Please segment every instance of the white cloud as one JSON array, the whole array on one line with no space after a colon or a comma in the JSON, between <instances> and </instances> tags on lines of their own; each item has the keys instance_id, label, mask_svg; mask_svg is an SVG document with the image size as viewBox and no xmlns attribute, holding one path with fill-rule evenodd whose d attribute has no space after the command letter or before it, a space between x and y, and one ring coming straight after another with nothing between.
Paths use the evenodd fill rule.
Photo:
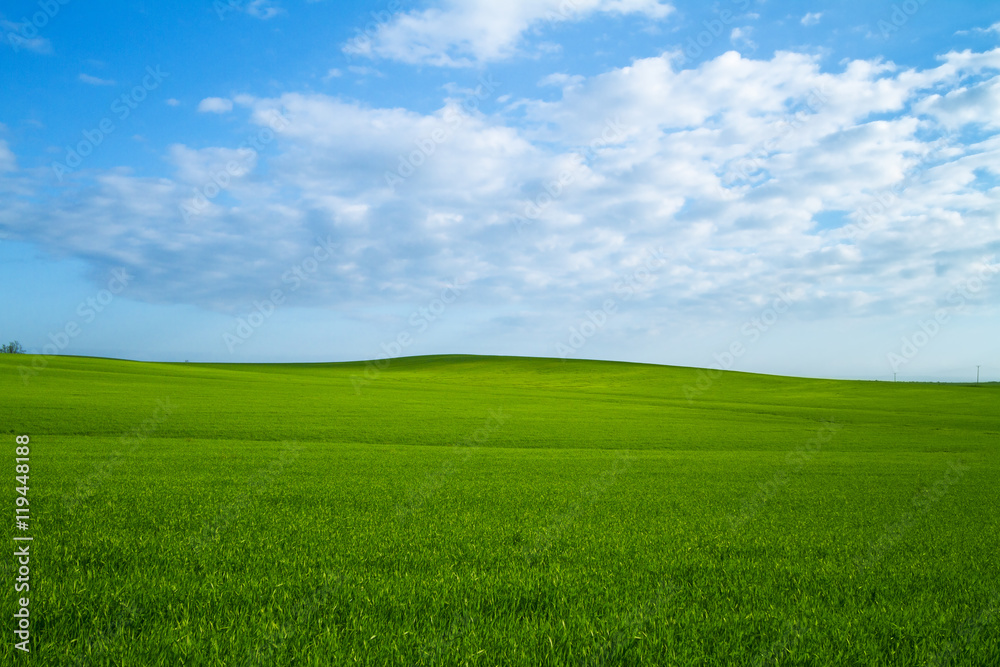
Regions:
<instances>
[{"instance_id":1,"label":"white cloud","mask_svg":"<svg viewBox=\"0 0 1000 667\"><path fill-rule=\"evenodd\" d=\"M233 110L233 101L229 99L216 97L210 97L204 99L198 104L198 112L217 113L227 113Z\"/></svg>"},{"instance_id":2,"label":"white cloud","mask_svg":"<svg viewBox=\"0 0 1000 667\"><path fill-rule=\"evenodd\" d=\"M0 172L8 172L17 170L17 165L16 158L5 140L0 139Z\"/></svg>"},{"instance_id":3,"label":"white cloud","mask_svg":"<svg viewBox=\"0 0 1000 667\"><path fill-rule=\"evenodd\" d=\"M169 98L164 102L169 106L176 107L180 105L181 103L180 101L174 98Z\"/></svg>"},{"instance_id":4,"label":"white cloud","mask_svg":"<svg viewBox=\"0 0 1000 667\"><path fill-rule=\"evenodd\" d=\"M669 53L562 86L555 101L521 100L510 116L461 111L461 99L448 99L434 114L367 106L325 95L286 94L276 98L239 97L255 132L266 132L270 113L279 110L289 123L252 154L232 147L171 147L167 157L174 170L169 178L139 178L117 170L83 180L63 198L37 209L28 195L0 211L0 226L57 250L136 270L135 297L161 302L191 302L234 313L280 284L280 275L309 254L317 237L334 239L339 254L296 294L297 304L345 308L372 300L418 302L452 275L468 278L482 299L555 318L588 309L612 292L618 275L634 267L647 247L667 246L674 255L643 296L647 316L677 322L696 312L702 321L752 307L778 287L789 286L802 296L797 317L918 311L947 289L954 272L1000 246L1000 192L982 174L1000 175L1000 136L967 143L953 129L969 122L990 129L997 87L999 52L947 54L936 69L902 70L889 63L854 61L835 72L823 72L816 56L784 52L760 61L729 52L691 69L677 69ZM230 179L195 222L185 225L178 208L235 161L246 160L247 171ZM872 217L863 234L818 225L824 213L843 211L844 224L860 221L866 209ZM519 234L513 221L520 215L529 219Z\"/></svg>"},{"instance_id":5,"label":"white cloud","mask_svg":"<svg viewBox=\"0 0 1000 667\"><path fill-rule=\"evenodd\" d=\"M359 76L370 76L383 77L384 75L380 71L375 68L363 66L354 66L352 65L347 68L350 72Z\"/></svg>"},{"instance_id":6,"label":"white cloud","mask_svg":"<svg viewBox=\"0 0 1000 667\"><path fill-rule=\"evenodd\" d=\"M823 15L823 12L811 13L811 12L804 15L801 20L801 24L804 26L813 26L818 24Z\"/></svg>"},{"instance_id":7,"label":"white cloud","mask_svg":"<svg viewBox=\"0 0 1000 667\"><path fill-rule=\"evenodd\" d=\"M212 181L213 177L223 172L227 172L227 165L235 164L239 167L228 170L230 177L235 172L243 175L253 170L256 166L258 157L256 151L250 149L208 148L196 150L176 143L169 148L169 160L176 168L175 181L197 187Z\"/></svg>"},{"instance_id":8,"label":"white cloud","mask_svg":"<svg viewBox=\"0 0 1000 667\"><path fill-rule=\"evenodd\" d=\"M78 74L78 80L89 85L100 86L112 86L117 84L114 80L103 79L83 73Z\"/></svg>"},{"instance_id":9,"label":"white cloud","mask_svg":"<svg viewBox=\"0 0 1000 667\"><path fill-rule=\"evenodd\" d=\"M24 36L24 24L17 23L5 20L0 20L0 41L6 41L9 46L16 51L22 50L26 50L45 55L53 53L51 42L47 39L39 36L29 38Z\"/></svg>"},{"instance_id":10,"label":"white cloud","mask_svg":"<svg viewBox=\"0 0 1000 667\"><path fill-rule=\"evenodd\" d=\"M737 27L732 30L730 36L730 40L733 45L738 48L742 47L751 52L756 50L757 46L755 42L750 37L753 31L752 27L746 26L744 27Z\"/></svg>"},{"instance_id":11,"label":"white cloud","mask_svg":"<svg viewBox=\"0 0 1000 667\"><path fill-rule=\"evenodd\" d=\"M598 13L643 15L652 19L663 19L673 11L673 7L659 0L507 0L501 3L494 0L441 0L439 6L397 14L369 34L363 34L348 42L343 49L348 54L391 59L414 64L428 64L442 66L468 66L474 63L502 60L515 56L523 35L533 27L549 23L580 20Z\"/></svg>"},{"instance_id":12,"label":"white cloud","mask_svg":"<svg viewBox=\"0 0 1000 667\"><path fill-rule=\"evenodd\" d=\"M562 88L569 86L573 86L578 84L585 80L585 77L578 75L568 75L564 73L553 73L542 78L539 82L539 86L554 86Z\"/></svg>"},{"instance_id":13,"label":"white cloud","mask_svg":"<svg viewBox=\"0 0 1000 667\"><path fill-rule=\"evenodd\" d=\"M245 11L249 15L262 20L268 20L284 12L284 10L274 6L271 0L253 0L246 5Z\"/></svg>"},{"instance_id":14,"label":"white cloud","mask_svg":"<svg viewBox=\"0 0 1000 667\"><path fill-rule=\"evenodd\" d=\"M943 95L933 95L920 101L917 107L922 113L932 116L945 127L954 130L970 124L980 125L989 128L1000 128L1000 115L996 112L1000 106L1000 80L994 79L966 88L965 87L950 91Z\"/></svg>"},{"instance_id":15,"label":"white cloud","mask_svg":"<svg viewBox=\"0 0 1000 667\"><path fill-rule=\"evenodd\" d=\"M970 30L958 30L953 34L963 36L973 34L982 34L995 33L1000 35L1000 22L993 24L987 28L975 27Z\"/></svg>"}]
</instances>

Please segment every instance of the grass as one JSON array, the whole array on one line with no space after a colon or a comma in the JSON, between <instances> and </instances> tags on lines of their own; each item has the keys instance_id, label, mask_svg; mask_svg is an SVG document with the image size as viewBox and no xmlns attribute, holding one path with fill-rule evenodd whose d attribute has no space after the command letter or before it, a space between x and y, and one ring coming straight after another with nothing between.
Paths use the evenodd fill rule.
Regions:
<instances>
[{"instance_id":1,"label":"grass","mask_svg":"<svg viewBox=\"0 0 1000 667\"><path fill-rule=\"evenodd\" d=\"M0 354L0 429L7 433L12 478L15 434L31 435L32 647L37 664L150 665L1000 665L1000 459L1000 387L831 381L725 373L690 401L686 390L702 377L693 369L604 362L456 356L397 359L376 373L364 364L266 365L155 364L57 356L25 382L17 370L32 358ZM8 640L0 650L7 665L18 652ZM2 559L7 582L14 580L14 558ZM5 599L5 618L16 610L13 591ZM13 483L4 495L14 508Z\"/></svg>"}]
</instances>

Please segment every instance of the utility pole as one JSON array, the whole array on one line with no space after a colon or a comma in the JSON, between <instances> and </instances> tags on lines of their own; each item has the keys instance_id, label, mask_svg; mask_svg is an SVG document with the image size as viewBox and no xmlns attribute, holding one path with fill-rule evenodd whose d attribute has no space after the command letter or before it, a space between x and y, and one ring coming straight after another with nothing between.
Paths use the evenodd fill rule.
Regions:
<instances>
[{"instance_id":1,"label":"utility pole","mask_svg":"<svg viewBox=\"0 0 1000 667\"><path fill-rule=\"evenodd\" d=\"M977 365L977 380L976 384L979 385L980 381L980 365Z\"/></svg>"},{"instance_id":2,"label":"utility pole","mask_svg":"<svg viewBox=\"0 0 1000 667\"><path fill-rule=\"evenodd\" d=\"M893 382L896 382L896 377L897 373L894 372L893 375Z\"/></svg>"}]
</instances>

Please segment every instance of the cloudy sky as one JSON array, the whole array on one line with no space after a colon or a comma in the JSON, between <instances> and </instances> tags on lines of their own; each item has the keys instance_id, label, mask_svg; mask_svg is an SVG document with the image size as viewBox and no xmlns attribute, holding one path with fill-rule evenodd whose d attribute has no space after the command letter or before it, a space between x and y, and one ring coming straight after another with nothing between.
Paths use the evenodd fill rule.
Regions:
<instances>
[{"instance_id":1,"label":"cloudy sky","mask_svg":"<svg viewBox=\"0 0 1000 667\"><path fill-rule=\"evenodd\" d=\"M173 361L335 361L418 354L463 353L609 359L825 377L969 379L982 364L984 380L1000 377L1000 5L983 1L842 2L607 0L445 0L366 2L283 0L228 0L157 4L14 0L0 13L0 221L1 339L19 339L30 351Z\"/></svg>"}]
</instances>

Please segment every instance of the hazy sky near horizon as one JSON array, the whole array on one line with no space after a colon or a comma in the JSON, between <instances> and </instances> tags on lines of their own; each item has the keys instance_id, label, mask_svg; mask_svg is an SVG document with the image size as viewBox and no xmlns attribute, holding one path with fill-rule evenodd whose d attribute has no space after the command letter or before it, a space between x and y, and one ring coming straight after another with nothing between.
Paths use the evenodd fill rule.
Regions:
<instances>
[{"instance_id":1,"label":"hazy sky near horizon","mask_svg":"<svg viewBox=\"0 0 1000 667\"><path fill-rule=\"evenodd\" d=\"M0 339L21 341L30 351L170 361L336 361L419 354L466 353L609 359L827 377L939 379L1000 379L1000 6L994 2L833 2L605 0L449 0L369 2L230 0L153 4L38 0L6 3L0 14L0 274L3 286Z\"/></svg>"}]
</instances>

